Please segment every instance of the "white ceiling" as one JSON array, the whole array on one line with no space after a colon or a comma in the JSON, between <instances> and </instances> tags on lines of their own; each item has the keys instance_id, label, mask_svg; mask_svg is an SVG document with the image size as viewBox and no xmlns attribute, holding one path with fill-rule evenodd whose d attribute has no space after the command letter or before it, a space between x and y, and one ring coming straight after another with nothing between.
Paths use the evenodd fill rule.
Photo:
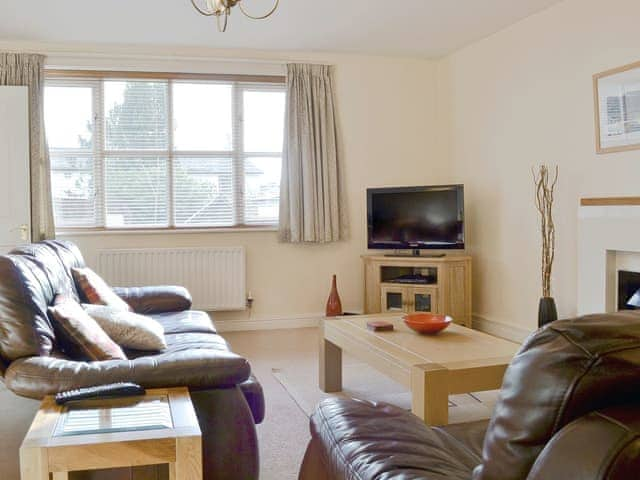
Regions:
<instances>
[{"instance_id":1,"label":"white ceiling","mask_svg":"<svg viewBox=\"0 0 640 480\"><path fill-rule=\"evenodd\" d=\"M249 20L234 10L227 33L218 33L213 19L200 16L187 0L0 0L0 39L67 43L76 42L95 44L162 45L181 47L237 48L341 52L428 57L441 56L501 29L561 0L406 0L394 2L387 0L281 0L279 9L273 17L260 21ZM243 0L246 9L256 13L267 10L272 0Z\"/></svg>"}]
</instances>

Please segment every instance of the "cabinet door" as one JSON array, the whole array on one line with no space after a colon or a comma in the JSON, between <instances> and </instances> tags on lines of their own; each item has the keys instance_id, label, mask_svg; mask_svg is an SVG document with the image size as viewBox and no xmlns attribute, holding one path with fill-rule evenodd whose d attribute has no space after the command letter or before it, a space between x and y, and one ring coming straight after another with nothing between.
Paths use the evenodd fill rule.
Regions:
<instances>
[{"instance_id":1,"label":"cabinet door","mask_svg":"<svg viewBox=\"0 0 640 480\"><path fill-rule=\"evenodd\" d=\"M408 312L408 289L403 287L389 286L381 286L381 300L382 312Z\"/></svg>"},{"instance_id":2,"label":"cabinet door","mask_svg":"<svg viewBox=\"0 0 640 480\"><path fill-rule=\"evenodd\" d=\"M409 305L409 312L419 312L438 313L438 301L437 288L431 287L412 287L407 289L410 297L408 301Z\"/></svg>"}]
</instances>

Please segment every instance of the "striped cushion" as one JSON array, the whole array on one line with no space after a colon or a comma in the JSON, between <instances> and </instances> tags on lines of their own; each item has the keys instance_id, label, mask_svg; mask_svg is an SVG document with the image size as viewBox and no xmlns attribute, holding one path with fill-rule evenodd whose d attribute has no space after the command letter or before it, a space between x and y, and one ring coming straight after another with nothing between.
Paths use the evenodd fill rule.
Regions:
<instances>
[{"instance_id":1,"label":"striped cushion","mask_svg":"<svg viewBox=\"0 0 640 480\"><path fill-rule=\"evenodd\" d=\"M89 316L77 302L70 298L58 295L55 300L54 306L49 307L49 314L55 325L62 348L72 359L93 361L112 360L127 360L126 356L122 350L105 332L94 319Z\"/></svg>"},{"instance_id":2,"label":"striped cushion","mask_svg":"<svg viewBox=\"0 0 640 480\"><path fill-rule=\"evenodd\" d=\"M121 310L132 311L131 307L115 293L99 275L89 268L72 268L71 270L77 287L81 296L85 303L102 305Z\"/></svg>"}]
</instances>

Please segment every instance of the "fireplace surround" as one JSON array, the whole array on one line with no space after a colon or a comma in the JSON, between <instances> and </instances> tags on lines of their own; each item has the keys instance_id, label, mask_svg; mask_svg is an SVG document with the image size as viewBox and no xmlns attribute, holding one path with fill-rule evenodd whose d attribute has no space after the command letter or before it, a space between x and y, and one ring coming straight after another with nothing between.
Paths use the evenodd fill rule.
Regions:
<instances>
[{"instance_id":1,"label":"fireplace surround","mask_svg":"<svg viewBox=\"0 0 640 480\"><path fill-rule=\"evenodd\" d=\"M578 282L577 314L581 315L606 312L611 313L619 309L620 299L618 271L640 272L640 198L633 197L629 199L583 199L578 214L578 260L577 264Z\"/></svg>"}]
</instances>

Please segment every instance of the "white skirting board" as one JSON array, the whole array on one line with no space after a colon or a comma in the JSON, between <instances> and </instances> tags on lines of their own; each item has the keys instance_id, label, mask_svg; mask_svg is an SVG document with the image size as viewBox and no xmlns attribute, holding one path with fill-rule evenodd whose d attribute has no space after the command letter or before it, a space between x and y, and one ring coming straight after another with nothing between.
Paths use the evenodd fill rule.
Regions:
<instances>
[{"instance_id":1,"label":"white skirting board","mask_svg":"<svg viewBox=\"0 0 640 480\"><path fill-rule=\"evenodd\" d=\"M317 327L324 316L324 313L306 314L279 317L277 316L269 316L244 319L216 319L217 314L212 312L212 316L217 329L220 332L263 330L305 328ZM488 334L507 339L519 343L523 342L527 338L531 332L525 329L493 321L477 315L473 315L473 328Z\"/></svg>"},{"instance_id":2,"label":"white skirting board","mask_svg":"<svg viewBox=\"0 0 640 480\"><path fill-rule=\"evenodd\" d=\"M473 317L473 328L482 332L516 342L521 343L531 334L533 330L529 330L522 328L487 319L487 318L474 314Z\"/></svg>"},{"instance_id":3,"label":"white skirting board","mask_svg":"<svg viewBox=\"0 0 640 480\"><path fill-rule=\"evenodd\" d=\"M318 327L321 319L325 317L323 313L278 317L260 317L244 319L238 319L220 320L216 319L216 313L212 313L212 317L217 330L219 333L238 331L267 330L284 329L307 328Z\"/></svg>"}]
</instances>

